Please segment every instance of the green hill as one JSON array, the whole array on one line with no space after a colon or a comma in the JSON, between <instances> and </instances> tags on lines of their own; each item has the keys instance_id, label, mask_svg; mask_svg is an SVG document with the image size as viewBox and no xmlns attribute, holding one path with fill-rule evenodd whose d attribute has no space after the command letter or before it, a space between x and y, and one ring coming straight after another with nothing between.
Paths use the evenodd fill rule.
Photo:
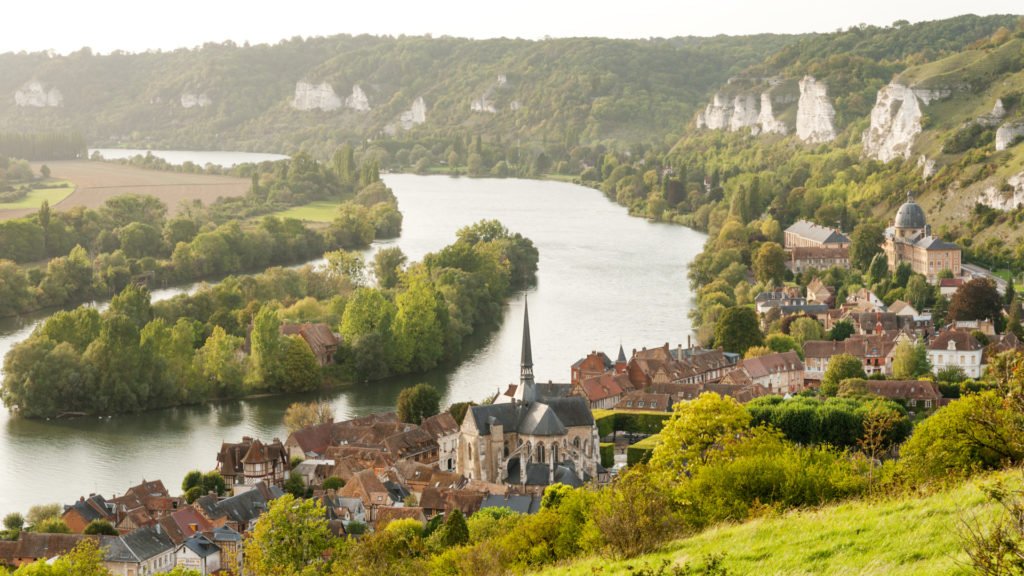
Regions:
<instances>
[{"instance_id":1,"label":"green hill","mask_svg":"<svg viewBox=\"0 0 1024 576\"><path fill-rule=\"evenodd\" d=\"M610 561L606 558L590 558L539 573L551 576L630 574L645 567L657 569L666 560L675 565L701 565L708 557L724 555L723 565L730 575L760 574L765 575L848 574L879 576L969 574L966 555L962 549L958 534L958 522L965 518L987 520L995 517L997 506L985 500L984 488L1001 481L1011 486L1021 486L1021 470L1014 470L980 477L956 488L926 497L879 501L862 501L762 518L736 525L723 525L672 543L653 554L627 560Z\"/></svg>"}]
</instances>

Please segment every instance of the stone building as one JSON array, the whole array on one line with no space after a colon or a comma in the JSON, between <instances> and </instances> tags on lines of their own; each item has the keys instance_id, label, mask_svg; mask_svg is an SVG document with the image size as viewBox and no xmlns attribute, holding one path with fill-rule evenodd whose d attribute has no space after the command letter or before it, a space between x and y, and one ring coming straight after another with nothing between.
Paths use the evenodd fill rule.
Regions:
<instances>
[{"instance_id":1,"label":"stone building","mask_svg":"<svg viewBox=\"0 0 1024 576\"><path fill-rule=\"evenodd\" d=\"M580 396L548 395L548 391L556 388L537 386L534 380L528 313L526 309L524 316L520 382L498 398L495 404L469 407L460 429L457 471L472 480L517 486L524 490L534 490L555 482L577 485L597 476L600 457L597 429L587 401Z\"/></svg>"},{"instance_id":2,"label":"stone building","mask_svg":"<svg viewBox=\"0 0 1024 576\"><path fill-rule=\"evenodd\" d=\"M924 211L914 200L912 194L908 192L907 201L898 210L892 226L886 229L883 247L888 260L889 271L894 271L901 263L909 263L914 272L925 276L929 283L936 284L942 271L950 270L955 278L961 275L961 250L959 246L932 235L931 228L927 223Z\"/></svg>"}]
</instances>

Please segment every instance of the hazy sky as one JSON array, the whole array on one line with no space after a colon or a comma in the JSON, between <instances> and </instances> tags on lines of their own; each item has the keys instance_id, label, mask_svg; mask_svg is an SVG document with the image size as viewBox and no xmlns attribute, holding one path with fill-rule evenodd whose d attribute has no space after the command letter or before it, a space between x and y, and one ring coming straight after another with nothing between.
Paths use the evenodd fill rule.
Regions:
<instances>
[{"instance_id":1,"label":"hazy sky","mask_svg":"<svg viewBox=\"0 0 1024 576\"><path fill-rule=\"evenodd\" d=\"M195 46L209 41L274 42L283 38L351 33L422 35L427 34L478 38L507 37L531 38L581 36L635 38L725 34L826 32L862 23L886 25L901 19L915 21L939 19L962 14L1024 13L1022 0L712 0L518 0L499 2L479 0L274 0L172 0L166 3L147 0L32 0L3 3L3 23L0 27L0 52L55 49L63 54L85 46L104 53L117 49L136 51Z\"/></svg>"}]
</instances>

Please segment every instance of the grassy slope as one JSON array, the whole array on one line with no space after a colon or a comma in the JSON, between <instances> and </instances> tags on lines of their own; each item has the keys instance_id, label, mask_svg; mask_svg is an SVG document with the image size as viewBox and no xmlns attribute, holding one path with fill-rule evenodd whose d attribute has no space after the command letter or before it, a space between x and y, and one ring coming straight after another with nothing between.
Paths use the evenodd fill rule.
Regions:
<instances>
[{"instance_id":1,"label":"grassy slope","mask_svg":"<svg viewBox=\"0 0 1024 576\"><path fill-rule=\"evenodd\" d=\"M75 189L71 183L66 181L56 181L52 183L55 187L42 189L35 189L30 191L25 198L17 202L0 203L0 210L33 209L38 209L44 200L48 201L51 206L55 205L71 194ZM67 186L60 187L63 184L67 184Z\"/></svg>"},{"instance_id":2,"label":"grassy slope","mask_svg":"<svg viewBox=\"0 0 1024 576\"><path fill-rule=\"evenodd\" d=\"M665 558L671 562L700 564L707 554L726 554L725 565L730 574L795 575L814 574L847 574L888 576L930 574L968 574L956 527L960 517L993 518L996 508L985 502L982 488L1000 480L1020 487L1021 475L1018 470L988 475L951 490L927 497L878 502L854 502L813 510L792 512L778 517L766 517L735 525L726 525L710 529L691 538L675 541L657 552L627 561L610 561L605 558L593 558L549 569L541 574L551 575L629 574L630 570L647 566L658 567Z\"/></svg>"}]
</instances>

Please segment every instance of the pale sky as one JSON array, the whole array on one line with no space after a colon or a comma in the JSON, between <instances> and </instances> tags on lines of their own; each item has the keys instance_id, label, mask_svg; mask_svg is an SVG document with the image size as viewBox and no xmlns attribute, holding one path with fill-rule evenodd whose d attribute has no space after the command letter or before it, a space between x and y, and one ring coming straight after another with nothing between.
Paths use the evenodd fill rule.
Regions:
<instances>
[{"instance_id":1,"label":"pale sky","mask_svg":"<svg viewBox=\"0 0 1024 576\"><path fill-rule=\"evenodd\" d=\"M738 0L515 0L507 1L465 0L321 0L274 1L258 0L30 0L3 2L0 30L0 52L54 50L63 54L87 46L102 54L118 49L134 52L196 46L205 42L270 43L295 36L326 36L340 33L386 35L443 35L477 38L510 37L529 38L587 36L637 38L727 34L829 32L863 23L886 26L901 18L912 22L940 19L962 14L1024 13L1022 0Z\"/></svg>"}]
</instances>

